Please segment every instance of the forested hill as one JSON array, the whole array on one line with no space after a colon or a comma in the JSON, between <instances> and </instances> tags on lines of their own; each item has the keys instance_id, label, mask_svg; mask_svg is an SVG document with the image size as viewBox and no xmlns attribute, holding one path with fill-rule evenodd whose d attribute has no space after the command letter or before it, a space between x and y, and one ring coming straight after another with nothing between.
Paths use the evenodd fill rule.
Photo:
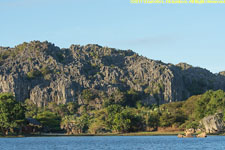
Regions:
<instances>
[{"instance_id":1,"label":"forested hill","mask_svg":"<svg viewBox=\"0 0 225 150\"><path fill-rule=\"evenodd\" d=\"M139 55L131 50L119 50L112 48L104 47L97 45L87 45L83 46L77 45L72 45L68 48L61 49L53 44L48 42L31 41L33 42L21 44L13 48L5 47L0 47L0 92L12 92L15 96L17 101L23 101L28 99L39 106L44 106L53 101L59 104L64 104L72 101L77 102L81 105L87 105L95 109L98 109L107 104L115 104L135 105L137 101L146 104L161 104L176 101L184 100L193 95L201 94L210 89L216 90L221 89L225 90L225 78L224 73L214 74L205 69L194 67L184 63L176 65L170 64L166 64L160 61L155 61Z\"/></svg>"}]
</instances>

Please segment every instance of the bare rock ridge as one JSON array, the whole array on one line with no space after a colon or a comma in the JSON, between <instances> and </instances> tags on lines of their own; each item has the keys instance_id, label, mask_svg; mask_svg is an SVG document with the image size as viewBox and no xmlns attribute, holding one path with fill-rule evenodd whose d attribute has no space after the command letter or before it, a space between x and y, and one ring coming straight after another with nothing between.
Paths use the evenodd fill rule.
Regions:
<instances>
[{"instance_id":1,"label":"bare rock ridge","mask_svg":"<svg viewBox=\"0 0 225 150\"><path fill-rule=\"evenodd\" d=\"M206 133L218 133L224 131L225 127L225 124L223 120L223 114L219 113L213 115L211 115L203 118L200 122L200 123L205 129Z\"/></svg>"},{"instance_id":2,"label":"bare rock ridge","mask_svg":"<svg viewBox=\"0 0 225 150\"><path fill-rule=\"evenodd\" d=\"M125 92L132 89L141 95L140 99L143 103L148 104L158 103L159 104L175 101L184 100L193 95L201 94L210 89L216 90L221 89L225 90L225 77L222 73L218 74L214 74L205 69L194 67L184 63L181 63L177 65L167 64L140 56L136 53L130 50L119 50L92 44L84 46L77 45L73 45L69 48L61 49L53 44L47 42L31 41L33 42L21 44L13 48L5 47L0 47L0 92L10 92L14 93L18 101L23 101L28 98L40 106L46 105L52 101L63 104L72 101L78 101L80 105L86 103L81 99L81 94L84 89L89 89L96 94L94 101L95 105L103 103L103 98L111 95L117 92Z\"/></svg>"},{"instance_id":3,"label":"bare rock ridge","mask_svg":"<svg viewBox=\"0 0 225 150\"><path fill-rule=\"evenodd\" d=\"M221 72L220 71L219 75L224 76L225 76L225 71Z\"/></svg>"}]
</instances>

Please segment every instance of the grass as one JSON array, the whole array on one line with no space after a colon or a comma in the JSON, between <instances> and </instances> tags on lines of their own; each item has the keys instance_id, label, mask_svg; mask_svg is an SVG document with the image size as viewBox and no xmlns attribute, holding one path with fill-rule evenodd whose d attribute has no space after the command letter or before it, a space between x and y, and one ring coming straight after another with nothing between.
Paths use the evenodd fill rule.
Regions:
<instances>
[{"instance_id":1,"label":"grass","mask_svg":"<svg viewBox=\"0 0 225 150\"><path fill-rule=\"evenodd\" d=\"M25 137L25 135L8 135L6 136L0 135L0 138L18 138Z\"/></svg>"},{"instance_id":2,"label":"grass","mask_svg":"<svg viewBox=\"0 0 225 150\"><path fill-rule=\"evenodd\" d=\"M86 133L80 134L69 135L62 133L47 133L37 134L25 135L23 136L30 137L46 137L63 136L161 136L176 135L185 133L181 131L165 132L160 131L157 131L153 132L141 132L125 133L108 133L94 134L90 134Z\"/></svg>"},{"instance_id":3,"label":"grass","mask_svg":"<svg viewBox=\"0 0 225 150\"><path fill-rule=\"evenodd\" d=\"M173 135L184 134L184 132L182 131L177 131L169 132L159 131L155 131L153 132L141 132L127 133L120 134L118 135L129 136L156 136L169 135Z\"/></svg>"}]
</instances>

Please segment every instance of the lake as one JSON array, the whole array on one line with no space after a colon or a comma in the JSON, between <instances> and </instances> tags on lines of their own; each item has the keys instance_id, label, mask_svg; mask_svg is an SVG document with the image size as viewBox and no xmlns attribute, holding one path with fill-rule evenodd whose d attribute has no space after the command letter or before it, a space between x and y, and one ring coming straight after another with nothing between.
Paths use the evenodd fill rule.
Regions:
<instances>
[{"instance_id":1,"label":"lake","mask_svg":"<svg viewBox=\"0 0 225 150\"><path fill-rule=\"evenodd\" d=\"M195 150L193 149L206 150L225 150L225 136L210 136L206 138L178 138L175 136L79 136L77 137L36 137L14 138L0 138L0 150L179 150L190 149Z\"/></svg>"}]
</instances>

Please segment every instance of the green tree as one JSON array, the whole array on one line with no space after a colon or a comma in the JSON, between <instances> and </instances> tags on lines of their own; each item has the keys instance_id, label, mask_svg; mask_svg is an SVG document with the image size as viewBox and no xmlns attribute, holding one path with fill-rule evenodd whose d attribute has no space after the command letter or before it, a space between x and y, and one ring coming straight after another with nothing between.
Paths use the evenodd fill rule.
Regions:
<instances>
[{"instance_id":1,"label":"green tree","mask_svg":"<svg viewBox=\"0 0 225 150\"><path fill-rule=\"evenodd\" d=\"M172 126L173 123L175 123L175 118L171 116L172 115L166 112L165 112L161 114L160 119L160 126L164 127L168 127Z\"/></svg>"},{"instance_id":2,"label":"green tree","mask_svg":"<svg viewBox=\"0 0 225 150\"><path fill-rule=\"evenodd\" d=\"M106 123L109 129L110 129L115 132L131 132L138 131L143 129L143 118L137 114L135 110L137 109L126 107L127 108L123 108L121 105L115 104L114 105L110 105L110 106L106 108L107 117L106 119Z\"/></svg>"},{"instance_id":3,"label":"green tree","mask_svg":"<svg viewBox=\"0 0 225 150\"><path fill-rule=\"evenodd\" d=\"M121 133L128 132L132 132L139 131L143 129L143 118L135 114L134 109L128 108L127 106L127 108L122 110L122 112L118 113L115 114L115 119L114 117L112 129L117 132L123 132Z\"/></svg>"},{"instance_id":4,"label":"green tree","mask_svg":"<svg viewBox=\"0 0 225 150\"><path fill-rule=\"evenodd\" d=\"M89 102L95 98L95 97L94 93L90 90L88 89L84 89L81 94L82 98L84 102L84 104L89 104Z\"/></svg>"},{"instance_id":5,"label":"green tree","mask_svg":"<svg viewBox=\"0 0 225 150\"><path fill-rule=\"evenodd\" d=\"M115 119L113 120L113 124L112 129L117 132L128 132L131 127L131 120L126 112L121 112L123 113L119 113L115 114Z\"/></svg>"},{"instance_id":6,"label":"green tree","mask_svg":"<svg viewBox=\"0 0 225 150\"><path fill-rule=\"evenodd\" d=\"M38 106L31 101L30 99L26 99L24 103L26 109L25 114L26 118L32 118L36 116L38 111Z\"/></svg>"},{"instance_id":7,"label":"green tree","mask_svg":"<svg viewBox=\"0 0 225 150\"><path fill-rule=\"evenodd\" d=\"M214 114L218 112L223 112L225 107L225 92L222 90L215 91L209 90L211 91L208 91L202 95L201 96L197 101L196 103L196 107L195 112L194 112L197 119L201 119L206 116Z\"/></svg>"},{"instance_id":8,"label":"green tree","mask_svg":"<svg viewBox=\"0 0 225 150\"><path fill-rule=\"evenodd\" d=\"M115 114L120 113L122 111L123 107L120 105L115 104L111 105L106 108L107 116L107 120L106 120L108 128L111 129L112 129L113 123L115 122L113 122L115 118Z\"/></svg>"},{"instance_id":9,"label":"green tree","mask_svg":"<svg viewBox=\"0 0 225 150\"><path fill-rule=\"evenodd\" d=\"M12 132L14 127L15 128L19 127L22 122L24 121L25 117L25 109L22 105L21 103L17 102L12 94L7 93L3 93L1 94L0 95L0 128L3 135L7 135L9 130L9 128Z\"/></svg>"},{"instance_id":10,"label":"green tree","mask_svg":"<svg viewBox=\"0 0 225 150\"><path fill-rule=\"evenodd\" d=\"M131 90L127 91L126 97L126 101L125 105L133 107L135 106L137 101L140 99L140 94L139 96L138 92L133 89L129 89Z\"/></svg>"},{"instance_id":11,"label":"green tree","mask_svg":"<svg viewBox=\"0 0 225 150\"><path fill-rule=\"evenodd\" d=\"M76 113L79 107L78 103L76 102L71 102L67 103L67 109L70 115L71 114L72 115Z\"/></svg>"},{"instance_id":12,"label":"green tree","mask_svg":"<svg viewBox=\"0 0 225 150\"><path fill-rule=\"evenodd\" d=\"M61 129L65 129L67 132L67 134L77 134L84 133L88 131L89 123L89 115L87 114L83 114L82 116L78 117L74 115L71 115L63 117L62 121L61 122Z\"/></svg>"},{"instance_id":13,"label":"green tree","mask_svg":"<svg viewBox=\"0 0 225 150\"><path fill-rule=\"evenodd\" d=\"M153 128L153 130L157 130L157 129L159 125L159 117L160 117L158 112L154 111L149 113L148 112L147 118L147 122L146 123L147 127Z\"/></svg>"},{"instance_id":14,"label":"green tree","mask_svg":"<svg viewBox=\"0 0 225 150\"><path fill-rule=\"evenodd\" d=\"M225 122L225 109L223 115L223 119Z\"/></svg>"},{"instance_id":15,"label":"green tree","mask_svg":"<svg viewBox=\"0 0 225 150\"><path fill-rule=\"evenodd\" d=\"M88 130L90 134L103 133L109 131L108 127L107 126L106 117L107 119L107 114L106 109L100 109L102 110L98 110L93 112L94 114L93 118L90 121L89 130Z\"/></svg>"},{"instance_id":16,"label":"green tree","mask_svg":"<svg viewBox=\"0 0 225 150\"><path fill-rule=\"evenodd\" d=\"M46 127L51 131L59 130L60 128L60 124L61 118L54 113L49 111L42 111L44 112L39 112L35 118L36 119L45 127Z\"/></svg>"},{"instance_id":17,"label":"green tree","mask_svg":"<svg viewBox=\"0 0 225 150\"><path fill-rule=\"evenodd\" d=\"M112 97L113 95L113 99L115 104L124 105L126 101L125 93L120 91L121 90L117 90L113 93Z\"/></svg>"}]
</instances>

